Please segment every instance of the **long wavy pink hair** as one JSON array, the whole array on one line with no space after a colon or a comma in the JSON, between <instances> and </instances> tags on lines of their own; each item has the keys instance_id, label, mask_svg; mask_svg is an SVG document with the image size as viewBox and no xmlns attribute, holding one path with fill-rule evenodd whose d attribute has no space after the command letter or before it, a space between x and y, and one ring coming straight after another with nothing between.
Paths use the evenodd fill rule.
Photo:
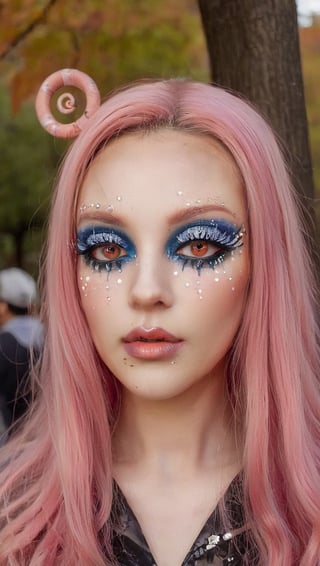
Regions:
<instances>
[{"instance_id":1,"label":"long wavy pink hair","mask_svg":"<svg viewBox=\"0 0 320 566\"><path fill-rule=\"evenodd\" d=\"M97 355L81 308L76 278L75 223L78 193L85 173L95 155L111 138L132 130L170 127L202 132L220 140L233 156L243 178L248 205L252 271L247 308L230 359L228 380L237 422L241 423L244 436L243 462L245 509L260 551L260 564L267 566L319 566L320 548L320 439L319 336L315 313L316 305L315 288L293 192L282 156L271 130L255 110L238 98L218 88L188 81L170 80L136 85L116 94L104 103L72 146L64 162L56 188L50 221L44 280L42 314L47 330L44 354L38 377L39 390L29 416L22 429L1 451L0 495L2 502L0 509L0 565L57 566L101 566L112 563L109 518L112 500L111 434L118 408L119 395L115 380ZM106 541L107 557L101 551L101 540Z\"/></svg>"}]
</instances>

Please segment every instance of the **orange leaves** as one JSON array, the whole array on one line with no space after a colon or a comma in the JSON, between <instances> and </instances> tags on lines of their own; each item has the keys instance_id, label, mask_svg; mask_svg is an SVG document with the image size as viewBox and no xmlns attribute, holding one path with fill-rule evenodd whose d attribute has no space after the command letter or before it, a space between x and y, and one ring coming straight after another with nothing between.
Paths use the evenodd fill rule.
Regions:
<instances>
[{"instance_id":1,"label":"orange leaves","mask_svg":"<svg viewBox=\"0 0 320 566\"><path fill-rule=\"evenodd\" d=\"M6 0L0 11L2 23L0 42L0 52L7 54L0 64L3 77L4 71L10 84L12 107L16 112L24 100L35 94L42 81L52 72L65 67L76 67L93 76L103 93L127 81L148 76L163 76L175 74L207 79L208 75L206 48L196 0L151 0L70 0Z\"/></svg>"}]
</instances>

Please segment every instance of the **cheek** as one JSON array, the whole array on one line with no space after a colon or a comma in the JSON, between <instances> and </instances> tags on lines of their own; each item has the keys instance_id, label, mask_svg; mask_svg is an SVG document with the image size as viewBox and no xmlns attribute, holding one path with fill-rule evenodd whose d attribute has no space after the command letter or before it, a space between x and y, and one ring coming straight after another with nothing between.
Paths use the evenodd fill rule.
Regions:
<instances>
[{"instance_id":1,"label":"cheek","mask_svg":"<svg viewBox=\"0 0 320 566\"><path fill-rule=\"evenodd\" d=\"M247 253L241 249L236 251L224 262L213 270L208 268L203 268L200 273L193 269L188 268L183 271L176 269L173 273L177 283L177 287L176 291L184 300L188 304L190 308L194 307L198 311L203 309L206 311L206 315L210 314L219 313L222 320L226 317L229 311L233 310L242 312L243 305L245 298L249 277L249 264Z\"/></svg>"},{"instance_id":2,"label":"cheek","mask_svg":"<svg viewBox=\"0 0 320 566\"><path fill-rule=\"evenodd\" d=\"M243 312L245 308L249 278L249 262L246 254L236 252L234 259L230 258L214 270L204 268L199 277L194 271L187 273L187 269L182 275L175 276L180 280L180 287L183 291L183 305L181 305L181 327L186 329L192 343L196 344L199 358L205 370L215 366L226 354L232 345L242 320Z\"/></svg>"},{"instance_id":3,"label":"cheek","mask_svg":"<svg viewBox=\"0 0 320 566\"><path fill-rule=\"evenodd\" d=\"M107 273L106 271L96 272L84 265L79 260L78 273L78 286L80 293L82 303L84 307L90 303L92 309L96 305L100 307L105 304L111 304L112 298L116 289L118 294L121 289L123 281L122 272L114 273Z\"/></svg>"},{"instance_id":4,"label":"cheek","mask_svg":"<svg viewBox=\"0 0 320 566\"><path fill-rule=\"evenodd\" d=\"M191 273L186 271L175 276L179 280L181 293L183 301L180 307L180 328L186 329L186 334L197 348L199 368L203 365L205 371L215 366L227 353L232 345L240 325L246 302L249 277L249 264L247 260L242 261L242 257L235 257L234 261L229 261L213 270L204 269L199 276L193 269Z\"/></svg>"},{"instance_id":5,"label":"cheek","mask_svg":"<svg viewBox=\"0 0 320 566\"><path fill-rule=\"evenodd\" d=\"M115 273L109 274L105 272L95 272L85 266L80 265L78 269L78 285L80 293L82 307L84 312L93 338L96 344L101 340L106 341L107 336L111 336L110 330L114 327L114 323L117 319L117 312L120 316L119 310L120 306L124 304L123 289L123 278L121 273ZM107 334L106 328L111 320L113 324L109 326Z\"/></svg>"}]
</instances>

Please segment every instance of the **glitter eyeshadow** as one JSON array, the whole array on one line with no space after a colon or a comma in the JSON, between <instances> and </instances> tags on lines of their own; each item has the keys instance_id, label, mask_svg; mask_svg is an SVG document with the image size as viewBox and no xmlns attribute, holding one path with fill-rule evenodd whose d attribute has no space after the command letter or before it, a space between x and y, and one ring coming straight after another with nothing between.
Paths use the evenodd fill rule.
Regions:
<instances>
[{"instance_id":1,"label":"glitter eyeshadow","mask_svg":"<svg viewBox=\"0 0 320 566\"><path fill-rule=\"evenodd\" d=\"M105 226L97 225L92 225L82 228L77 235L77 251L79 255L83 256L84 262L94 271L100 272L103 270L109 272L115 269L121 272L124 264L134 260L136 257L136 249L131 239L121 230ZM113 248L120 254L113 259L98 259L96 255L98 251L108 247Z\"/></svg>"},{"instance_id":2,"label":"glitter eyeshadow","mask_svg":"<svg viewBox=\"0 0 320 566\"><path fill-rule=\"evenodd\" d=\"M239 227L234 224L223 219L202 219L178 228L169 239L166 247L166 251L168 258L180 263L183 271L188 266L192 267L200 275L202 268L208 268L214 269L219 265L230 255L233 256L234 250L242 245L243 227ZM202 257L194 254L190 251L191 244L197 242L201 243L204 242L214 249L213 253Z\"/></svg>"}]
</instances>

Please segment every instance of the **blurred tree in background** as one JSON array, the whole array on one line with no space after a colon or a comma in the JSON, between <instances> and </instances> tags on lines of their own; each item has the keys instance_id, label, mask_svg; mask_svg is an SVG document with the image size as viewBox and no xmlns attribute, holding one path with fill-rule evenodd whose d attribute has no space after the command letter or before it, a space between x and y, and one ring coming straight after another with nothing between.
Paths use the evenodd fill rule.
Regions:
<instances>
[{"instance_id":1,"label":"blurred tree in background","mask_svg":"<svg viewBox=\"0 0 320 566\"><path fill-rule=\"evenodd\" d=\"M316 215L318 219L318 228L320 224L320 3L319 5L319 15L314 15L310 26L300 28L300 41L305 91L311 150L315 185L316 199L315 201Z\"/></svg>"},{"instance_id":2,"label":"blurred tree in background","mask_svg":"<svg viewBox=\"0 0 320 566\"><path fill-rule=\"evenodd\" d=\"M92 76L104 95L127 82L145 77L165 77L180 76L210 81L210 64L197 0L95 0L3 0L0 5L0 48L1 104L0 117L2 128L0 135L1 166L0 171L0 240L1 246L0 267L20 262L26 268L36 265L41 244L44 238L45 220L57 163L65 151L65 145L43 132L36 120L33 108L34 97L40 85L49 74L61 68L76 67ZM319 86L320 53L319 48L320 24L315 21L313 27L301 30L302 52L306 86L306 96L317 189L320 193L320 165L319 146L320 132L319 103L315 93ZM211 0L216 5L218 0Z\"/></svg>"}]
</instances>

